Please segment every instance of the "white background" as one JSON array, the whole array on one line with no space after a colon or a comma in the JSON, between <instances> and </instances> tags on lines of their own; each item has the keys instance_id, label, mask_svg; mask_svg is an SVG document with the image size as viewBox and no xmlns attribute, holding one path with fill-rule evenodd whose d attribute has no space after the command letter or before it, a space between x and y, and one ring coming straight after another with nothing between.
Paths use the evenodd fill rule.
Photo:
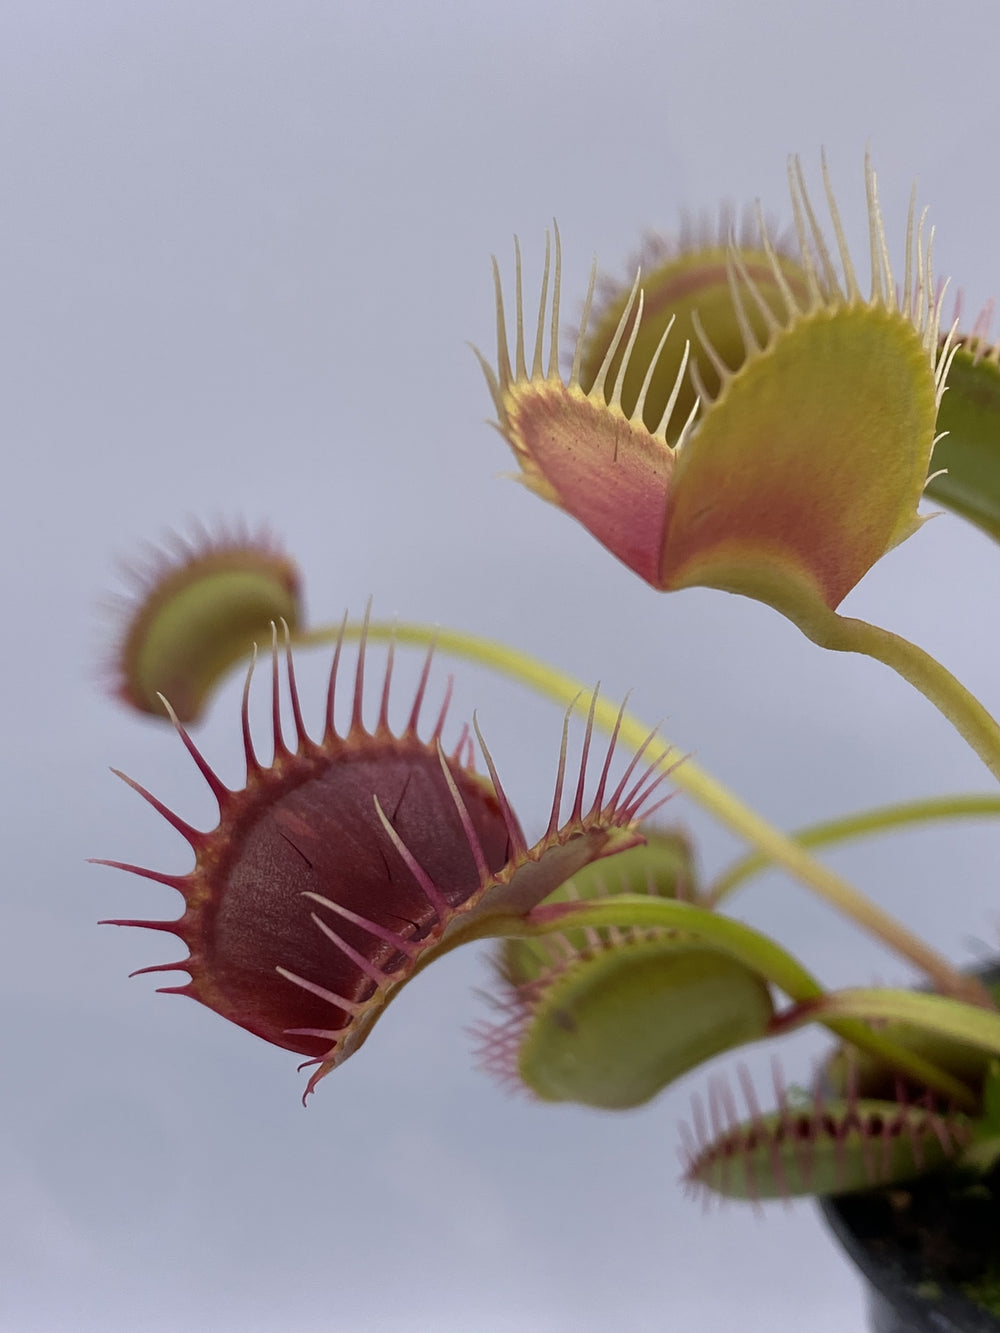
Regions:
<instances>
[{"instance_id":1,"label":"white background","mask_svg":"<svg viewBox=\"0 0 1000 1333\"><path fill-rule=\"evenodd\" d=\"M363 606L497 635L617 694L635 686L635 708L783 827L881 801L989 786L988 775L923 700L874 663L822 655L768 609L709 591L663 598L639 583L568 519L497 476L511 468L466 339L491 347L490 252L510 270L511 234L520 233L533 285L551 216L563 226L569 317L594 251L618 275L644 227L673 228L682 211L754 200L786 222L785 154L801 151L814 184L825 144L854 248L864 266L863 152L872 143L895 258L914 174L938 228L937 267L963 287L970 313L999 291L995 4L975 0L948 14L926 0L676 4L671 0L339 3L8 1L0 7L0 512L7 649L3 661L3 933L0 1131L0 1327L12 1333L214 1331L231 1333L574 1333L862 1328L861 1291L808 1205L703 1210L677 1187L677 1132L701 1073L639 1113L615 1117L512 1100L473 1069L466 1027L484 1012L471 991L488 976L475 950L430 970L387 1015L364 1052L326 1081L306 1111L294 1060L128 971L179 956L170 938L95 926L100 916L176 914L173 893L84 862L97 855L186 870L185 845L106 769L122 767L196 822L212 823L213 803L175 738L103 697L95 665L109 646L94 606L116 582L112 560L196 515L269 519L303 563L315 623ZM995 706L1000 553L984 538L945 515L882 563L845 606L917 639ZM839 852L829 859L956 959L975 960L996 936L995 834L982 823L913 834ZM525 826L541 831L561 724L555 709L482 674L459 670L456 716L479 714ZM735 908L791 945L830 983L908 978L909 973L777 874L748 889ZM236 680L220 696L198 738L227 781L240 781ZM665 813L693 824L707 871L725 864L735 845L680 798ZM806 1077L816 1037L784 1046L787 1076ZM325 652L304 675L313 717Z\"/></svg>"}]
</instances>

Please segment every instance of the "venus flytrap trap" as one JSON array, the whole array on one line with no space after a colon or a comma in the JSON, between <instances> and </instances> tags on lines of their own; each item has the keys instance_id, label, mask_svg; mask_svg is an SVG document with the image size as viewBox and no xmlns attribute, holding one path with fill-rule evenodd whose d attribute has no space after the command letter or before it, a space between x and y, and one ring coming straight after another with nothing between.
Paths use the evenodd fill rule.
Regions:
<instances>
[{"instance_id":1,"label":"venus flytrap trap","mask_svg":"<svg viewBox=\"0 0 1000 1333\"><path fill-rule=\"evenodd\" d=\"M279 619L295 629L301 617L300 580L297 568L265 528L255 535L242 526L213 534L200 526L192 539L173 537L169 550L149 548L145 562L131 561L123 569L138 594L124 605L126 630L109 666L113 689L126 704L157 717L165 716L161 696L166 696L177 718L188 722L198 717L217 678L246 656L263 628Z\"/></svg>"},{"instance_id":2,"label":"venus flytrap trap","mask_svg":"<svg viewBox=\"0 0 1000 1333\"><path fill-rule=\"evenodd\" d=\"M184 993L313 1066L307 1092L366 1041L378 1016L411 978L449 950L478 939L493 942L495 1012L476 1028L480 1063L501 1081L543 1099L617 1110L638 1106L708 1060L817 1022L839 1039L814 1093L794 1101L777 1084L777 1108L763 1111L744 1079L745 1117L725 1084L716 1083L684 1150L688 1182L723 1195L758 1199L903 1182L941 1168L989 1172L1000 1155L1000 1016L995 995L815 858L815 849L909 825L1000 814L1000 793L950 795L847 815L784 834L627 709L569 675L508 645L437 627L363 620L306 628L296 568L272 540L208 534L154 560L126 614L115 670L117 696L140 711L170 718L220 806L217 828L198 831L131 782L193 847L195 868L183 876L109 862L179 890L185 907L177 921L118 920L178 935L189 956L145 971L188 972ZM840 603L881 556L918 532L924 490L1000 537L1000 350L986 346L982 324L970 338L941 328L941 298L932 273L932 233L911 201L897 283L871 165L865 171L871 278L863 292L823 163L830 246L796 161L789 172L793 244L774 240L759 208L740 238L700 234L677 246L647 246L641 275L621 290L591 282L567 374L561 368L561 239L547 252L536 318L528 336L519 249L510 328L496 265L496 366L481 357L502 433L529 489L577 518L616 556L659 592L703 586L746 595L779 610L822 647L871 654L921 690L1000 778L1000 727L943 665L892 632L840 614ZM475 662L554 700L567 714L543 836L530 847L476 722L445 740L447 701L423 724L434 654ZM777 865L922 972L932 992L852 987L832 992L780 943L726 912L734 892L766 866ZM239 726L247 777L238 791L223 785L181 724L199 717L215 684L254 643L271 644L271 759L262 761L250 730L248 673ZM746 844L746 854L703 885L686 834L647 822L672 789L691 798ZM324 719L318 735L305 727L291 651L334 645ZM402 731L388 724L394 654L416 646L428 654ZM334 718L347 644L358 643L346 731ZM365 676L374 642L388 645L377 703L366 703ZM584 718L579 760L569 773L570 721ZM282 663L292 728L281 728Z\"/></svg>"},{"instance_id":3,"label":"venus flytrap trap","mask_svg":"<svg viewBox=\"0 0 1000 1333\"><path fill-rule=\"evenodd\" d=\"M923 521L918 513L937 437L937 416L956 343L940 334L941 298L934 295L930 236L912 201L906 231L902 291L897 290L872 168L865 164L871 259L870 295L863 297L825 166L824 183L840 267L838 272L796 162L789 172L799 277L778 254L758 213L759 242L745 255L732 243L727 254L728 307L719 301L719 258L716 248L684 255L680 282L676 260L650 275L658 338L639 341L646 301L640 275L589 337L592 279L566 382L558 361L561 260L558 233L551 313L546 262L530 371L519 258L515 293L514 356L511 362L502 287L496 267L497 371L480 357L498 415L497 427L512 448L528 488L570 513L631 569L663 592L699 585L746 595L778 609L821 647L867 654L898 671L939 707L1000 780L1000 729L985 708L938 662L897 634L836 612L842 600L880 557L915 533ZM674 290L698 337L699 348L670 352ZM728 350L729 364L688 306L701 284L709 289L714 337ZM675 413L687 378L702 390L678 429ZM995 417L988 407L971 430L978 441ZM647 423L647 402L656 389L664 410ZM966 489L976 490L979 477L970 462L961 472ZM624 395L630 379L641 378L633 399Z\"/></svg>"},{"instance_id":4,"label":"venus flytrap trap","mask_svg":"<svg viewBox=\"0 0 1000 1333\"><path fill-rule=\"evenodd\" d=\"M501 995L495 1000L502 1019L478 1028L482 1066L509 1086L524 1086L546 1101L570 1101L605 1109L622 1109L643 1104L686 1071L720 1053L766 1035L774 1010L770 991L761 973L724 950L708 947L695 931L675 927L621 928L614 923L604 928L574 927L533 938L507 938L499 948L496 963ZM676 899L692 892L694 875L690 846L681 834L650 830L645 844L621 853L612 863L590 865L545 900L548 905L598 899L644 887L650 896Z\"/></svg>"},{"instance_id":5,"label":"venus flytrap trap","mask_svg":"<svg viewBox=\"0 0 1000 1333\"><path fill-rule=\"evenodd\" d=\"M751 1081L742 1069L742 1083L749 1116L740 1122L735 1099L725 1083L717 1081L710 1086L708 1119L699 1100L693 1106L693 1127L683 1126L685 1181L696 1190L700 1187L726 1197L754 1201L810 1194L839 1194L868 1189L874 1184L903 1182L951 1163L974 1142L974 1127L968 1116L956 1111L940 1112L932 1105L909 1104L903 1094L893 1101L862 1098L852 1091L842 1100L826 1100L819 1092L808 1105L791 1105L776 1079L777 1110L762 1113Z\"/></svg>"},{"instance_id":6,"label":"venus flytrap trap","mask_svg":"<svg viewBox=\"0 0 1000 1333\"><path fill-rule=\"evenodd\" d=\"M221 782L175 716L171 720L219 804L219 824L213 831L196 830L135 782L125 778L189 843L197 858L194 870L182 877L119 862L103 862L178 889L186 911L175 921L120 919L108 922L174 933L190 951L183 960L144 968L142 972L188 972L191 979L169 991L189 996L266 1040L313 1057L307 1096L322 1077L359 1048L388 1001L427 963L469 937L490 933L490 922L526 912L589 862L636 843L638 819L662 780L640 749L614 787L608 782L616 743L611 740L592 799L584 801L591 733L587 728L570 814L561 821L568 739L564 732L549 823L540 841L529 847L480 736L489 778L477 775L467 727L450 754L442 749L448 697L427 740L417 733L432 662L428 656L404 731L393 734L388 719L393 656L389 651L374 730L363 722L365 642L358 651L349 730L339 734L334 717L342 641L338 640L329 679L323 732L314 740L304 725L289 647L284 655L294 728L291 748L283 735L280 713L279 657L276 638L272 655L271 763L260 762L249 723L250 673L244 690L241 726L246 768L246 786L232 791Z\"/></svg>"},{"instance_id":7,"label":"venus flytrap trap","mask_svg":"<svg viewBox=\"0 0 1000 1333\"><path fill-rule=\"evenodd\" d=\"M938 345L938 304L931 300L930 245L910 215L902 294L897 294L872 170L866 170L872 255L871 294L863 298L828 179L827 195L843 276L838 275L797 166L789 175L798 246L795 271L779 258L761 216L759 245L746 256L731 244L722 267L718 248L692 252L655 270L641 291L642 274L591 330L588 296L567 381L558 368L561 254L557 233L554 294L548 319L548 264L543 282L531 370L527 366L521 281L516 289L514 358L511 364L502 291L497 277L498 344L496 373L485 366L502 433L514 451L527 485L579 519L632 569L661 591L700 585L745 593L794 616L818 603L833 610L880 556L916 531L950 349ZM671 346L674 288L701 344L690 360L688 343ZM714 317L708 327L728 352L725 360L696 314L699 294L706 289ZM640 342L647 299L656 315L652 331ZM676 412L685 387L690 409L678 423ZM542 343L549 323L548 366Z\"/></svg>"}]
</instances>

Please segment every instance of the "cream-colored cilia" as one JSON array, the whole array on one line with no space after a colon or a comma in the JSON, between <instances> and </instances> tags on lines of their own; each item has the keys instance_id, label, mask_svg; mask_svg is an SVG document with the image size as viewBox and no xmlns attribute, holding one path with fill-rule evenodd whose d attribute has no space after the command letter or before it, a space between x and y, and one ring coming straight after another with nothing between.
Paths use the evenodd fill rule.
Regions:
<instances>
[{"instance_id":1,"label":"cream-colored cilia","mask_svg":"<svg viewBox=\"0 0 1000 1333\"><path fill-rule=\"evenodd\" d=\"M591 331L593 275L568 379L561 374L558 359L561 251L557 230L551 302L548 245L532 358L528 366L519 249L517 257L513 362L497 266L497 371L483 363L496 407L499 430L515 452L525 485L580 520L609 550L657 589L710 586L751 595L793 614L818 600L833 609L881 555L914 532L934 442L936 417L951 353L939 340L939 310L931 270L932 237L910 203L901 290L896 286L871 164L865 163L872 280L868 297L862 294L824 162L823 175L835 246L829 246L807 193L799 161L792 161L788 174L798 250L793 258L778 251L758 210L759 243L751 249L731 242L726 256L729 318L743 355L730 365L693 315L696 345L671 346L669 304L658 282L692 300L702 280L717 282L718 261L693 250L631 285L616 323ZM672 419L682 391L692 382L699 396L679 427ZM643 334L644 309L655 309L665 328L655 344ZM641 389L627 414L622 405L624 383L642 371ZM666 404L655 424L643 419L652 393Z\"/></svg>"}]
</instances>

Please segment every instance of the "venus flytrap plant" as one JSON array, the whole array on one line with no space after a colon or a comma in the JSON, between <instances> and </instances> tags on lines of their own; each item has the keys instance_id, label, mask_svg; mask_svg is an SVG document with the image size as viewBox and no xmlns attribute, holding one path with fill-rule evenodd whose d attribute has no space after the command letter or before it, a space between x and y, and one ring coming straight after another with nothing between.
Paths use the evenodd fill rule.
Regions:
<instances>
[{"instance_id":1,"label":"venus flytrap plant","mask_svg":"<svg viewBox=\"0 0 1000 1333\"><path fill-rule=\"evenodd\" d=\"M518 252L513 363L497 267L498 370L483 363L498 413L498 429L511 445L529 487L574 515L636 572L662 591L700 584L756 597L783 612L821 646L867 653L892 666L932 700L1000 777L995 719L940 664L890 632L837 614L838 604L876 558L915 532L949 369L957 361L960 389L939 425L955 429L950 472L930 475L931 492L997 535L995 494L1000 494L1000 399L990 394L997 356L983 354L982 339L956 342L939 332L940 298L932 300L931 249L910 209L902 294L895 289L873 173L866 168L872 269L871 296L862 298L824 165L826 191L843 277L835 270L796 162L789 173L799 264L777 253L758 210L758 236L728 245L726 292L720 293L720 251L702 247L669 253L645 278L609 301L589 333L593 277L567 381L558 368L560 261L558 232L548 367L543 370L549 261L547 253L532 367L527 371L520 256ZM966 1059L963 1073L982 1090L983 1064L995 1053L1000 1027L965 1004L952 1013L938 998L858 991L805 1002L770 1024L775 1033L821 1012L909 1023L911 1050L931 1048L940 1062L977 1050L978 1068ZM989 796L871 812L806 831L815 846L888 826L943 816L996 810ZM705 901L717 903L766 859L758 850L723 878ZM687 320L709 374L691 356L689 345L669 356L671 324ZM918 1145L908 1110L861 1120L885 1126L886 1144L906 1127ZM917 1153L887 1156L883 1177L900 1179L921 1169ZM852 1103L814 1121L834 1125L834 1140L858 1112ZM783 1115L770 1128L757 1116L758 1139L772 1148ZM841 1187L858 1188L876 1178L868 1170ZM916 333L925 365L908 353ZM686 413L679 429L671 423L677 405ZM733 1141L746 1147L755 1135L738 1132ZM793 289L804 278L806 300Z\"/></svg>"},{"instance_id":2,"label":"venus flytrap plant","mask_svg":"<svg viewBox=\"0 0 1000 1333\"><path fill-rule=\"evenodd\" d=\"M633 887L694 885L690 857L682 842L658 837L620 870L619 885L630 892L592 902L596 923L577 916L588 904L561 900L560 887L591 861L621 853L637 841L636 819L664 770L763 849L786 856L783 838L665 744L648 756L654 733L636 718L549 667L496 645L439 630L364 621L300 633L299 640L335 642L323 735L311 740L303 722L290 651L285 650L295 744L290 748L281 732L276 639L272 669L272 762L261 763L251 737L246 680L241 728L248 777L242 791L225 788L174 716L175 725L220 805L219 827L203 833L136 788L193 846L196 868L183 877L114 862L110 863L178 889L186 909L173 923L132 918L115 922L175 933L189 949L188 958L144 970L189 972L190 981L168 990L190 996L265 1039L308 1056L316 1068L307 1089L361 1046L388 1001L431 960L470 939L557 934L565 950L582 931L606 930L611 936L586 966L566 967L558 982L564 1001L532 1016L534 1071L545 1069L560 1048L545 1037L545 1015L564 1011L569 991L584 1033L609 1002L614 1016L585 1060L569 1054L545 1083L550 1095L620 1106L647 1099L683 1072L720 1051L766 1035L773 1021L772 986L804 1005L823 996L823 989L790 955L749 929L684 901L635 899ZM429 658L403 735L387 729L393 647L406 642L460 652L588 712L584 749L570 817L560 822L566 735L548 827L540 843L527 848L486 748L489 783L473 778L467 731L447 762L439 750L443 713L427 744L415 731L428 679ZM897 1048L851 1018L817 1013L816 1018L894 1068L961 1102L971 1095L956 1077L902 1044ZM171 601L178 581L171 570L147 596L165 615L184 617L187 605L200 609L199 577L218 589L215 560L202 570L185 560L179 605ZM365 643L378 638L389 641L390 653L374 731L362 724ZM342 645L360 639L349 730L340 736L333 721ZM611 740L589 814L582 803L589 739L595 726L609 732ZM917 957L953 994L977 994L932 951L918 944ZM666 1010L692 1013L691 1021L666 1031L652 1051L638 1051L629 1033L661 1029ZM909 933L876 911L875 923L887 941L911 956ZM613 791L607 786L613 753L620 744L637 754ZM124 654L149 612L140 601L122 635ZM622 1063L609 1071L593 1053L611 1038ZM791 868L809 858L792 842ZM859 896L845 884L847 910ZM401 864L383 883L390 857ZM650 973L663 974L660 986L648 987ZM539 916L531 909L554 894Z\"/></svg>"},{"instance_id":3,"label":"venus flytrap plant","mask_svg":"<svg viewBox=\"0 0 1000 1333\"><path fill-rule=\"evenodd\" d=\"M863 297L824 163L826 195L841 271L839 275L796 161L788 174L798 247L796 271L777 252L759 213L759 243L745 254L732 242L728 250L729 327L719 300L719 252L697 250L652 272L649 285L658 341L639 339L647 297L639 276L589 336L592 279L567 381L558 369L561 261L558 233L551 311L545 265L530 371L518 259L512 361L500 278L496 267L497 369L480 357L497 412L497 427L515 453L526 486L575 517L632 570L663 592L701 585L750 596L779 610L822 648L867 654L894 669L935 703L1000 780L1000 728L986 709L936 660L895 633L836 612L841 601L880 557L916 532L923 521L918 513L937 436L937 416L956 345L940 334L941 297L933 297L932 239L910 200L902 290L897 292L872 168L865 164L871 260L870 295ZM671 299L677 290L700 343L689 369L689 345L671 353ZM729 364L689 307L701 285L709 290L714 338L728 348ZM702 390L678 429L675 412L688 379ZM658 419L647 421L647 404L654 390L665 405Z\"/></svg>"},{"instance_id":4,"label":"venus flytrap plant","mask_svg":"<svg viewBox=\"0 0 1000 1333\"><path fill-rule=\"evenodd\" d=\"M871 296L863 298L828 179L827 196L843 274L838 275L797 166L789 175L798 242L797 274L788 276L760 218L760 245L745 257L735 243L728 248L721 310L719 251L696 251L652 273L647 298L659 318L640 343L647 297L641 275L590 333L588 296L567 381L558 366L561 255L557 233L554 295L548 315L548 272L543 278L534 351L529 372L520 277L516 290L514 356L510 361L503 296L497 276L498 370L483 364L498 413L498 429L514 450L526 484L579 519L632 569L661 591L700 585L744 593L797 618L819 605L833 611L881 555L916 532L950 348L938 342L938 303L933 302L930 245L910 214L902 295L897 294L872 170L866 169L872 261ZM701 345L688 373L688 349L671 348L671 295L680 287L687 311L706 285L715 306L714 337L734 343L724 360L695 313L690 318ZM676 406L692 379L701 389L686 417L675 422ZM661 413L646 423L653 389ZM549 324L548 366L542 341Z\"/></svg>"},{"instance_id":5,"label":"venus flytrap plant","mask_svg":"<svg viewBox=\"0 0 1000 1333\"><path fill-rule=\"evenodd\" d=\"M432 959L472 939L507 938L523 950L528 942L556 936L565 966L545 977L549 1000L558 981L560 1004L507 1004L534 1056L523 1066L551 1098L611 1107L637 1104L712 1055L806 1021L820 1021L882 1066L971 1109L976 1095L960 1078L905 1042L895 1044L852 1014L821 1008L826 991L792 955L747 926L700 906L690 851L675 835L641 847L635 821L661 773L727 824L932 975L944 991L982 1002L982 990L738 800L665 742L636 779L634 770L656 733L631 714L554 669L503 645L438 628L365 620L298 631L299 644L335 643L322 737L312 741L303 723L289 644L285 653L295 741L290 749L280 729L277 643L272 626L272 763L262 765L251 737L246 679L241 727L248 779L240 792L225 788L173 714L174 725L220 804L219 827L199 832L127 779L188 841L197 855L194 872L182 877L113 861L109 863L181 891L187 908L174 923L131 918L113 922L175 933L189 949L188 958L141 971L188 971L192 980L167 991L188 995L265 1039L309 1056L316 1069L306 1091L362 1045L387 1002ZM415 732L431 665L428 657L404 734L387 730L393 648L407 643L476 661L587 714L586 739L570 818L559 823L566 756L565 730L552 811L543 840L528 850L485 746L489 783L473 781L467 730L447 762L439 752L443 712L427 744ZM412 824L397 827L399 789L409 793L418 774L422 792L438 770L450 794L430 788L408 819L433 830L433 848L451 822L454 848L445 864L450 893L410 844ZM373 732L362 723L366 643L387 641L390 653ZM343 645L359 640L349 731L341 737L333 721ZM611 736L593 805L584 815L583 786L593 729ZM181 607L170 606L171 571L148 596L183 618L185 601L198 608L198 570L186 562ZM589 1053L581 1061L558 1018L556 1043L546 1025L552 1014L564 1014L571 994L575 1034L585 1034ZM618 745L637 755L607 801L609 766ZM403 886L380 888L380 874L391 852L402 861ZM121 638L127 648L147 611L140 602ZM773 1010L775 990L795 1002L794 1019ZM504 861L494 868L486 835L502 840ZM605 867L598 879L573 880L595 858ZM591 956L566 957L583 931ZM382 919L386 910L410 923L404 932ZM663 1013L692 1015L664 1031ZM457 867L470 861L480 876L467 882ZM503 1043L510 1075L511 1025ZM598 1056L602 1047L615 1055L610 1069ZM203 573L216 591L214 562ZM648 987L651 973L663 973L661 986Z\"/></svg>"},{"instance_id":6,"label":"venus flytrap plant","mask_svg":"<svg viewBox=\"0 0 1000 1333\"><path fill-rule=\"evenodd\" d=\"M905 1181L946 1164L985 1171L1000 1157L1000 1017L994 995L816 858L812 850L916 823L1000 814L1000 794L948 796L855 813L785 835L621 704L511 646L440 627L363 620L306 628L297 571L272 541L222 533L154 559L127 614L115 667L117 695L139 711L170 718L220 805L217 828L200 832L136 787L193 847L195 869L180 876L109 862L179 890L185 906L177 921L118 920L178 935L189 956L145 971L188 972L182 992L264 1039L304 1055L313 1070L306 1093L365 1042L382 1011L414 975L455 947L483 939L495 950L495 1015L477 1028L480 1063L501 1080L541 1098L615 1110L641 1105L706 1061L817 1022L839 1039L815 1092L795 1101L777 1084L775 1110L762 1110L744 1078L745 1116L724 1083L716 1083L684 1150L687 1181L720 1194L757 1199ZM760 210L740 239L701 235L678 247L647 247L644 272L624 290L590 288L567 374L559 368L561 253L557 231L529 338L519 252L511 329L496 269L497 364L483 364L499 420L527 487L576 518L657 591L705 586L749 596L783 612L819 645L876 656L924 692L1000 778L1000 728L986 709L937 661L893 633L840 614L842 600L884 553L917 532L924 489L1000 537L1000 351L942 330L927 227L911 202L898 287L870 166L865 166L872 281L863 294L824 165L830 248L796 162L789 173L795 245L774 242ZM433 654L484 666L555 701L566 713L552 805L541 838L530 846L475 722L444 745L447 699L430 728L421 725ZM852 987L832 991L780 943L726 912L732 893L766 866L777 865L921 971L934 993ZM250 732L248 675L240 725L247 779L237 791L223 785L184 728L253 641L272 644L271 761L262 761ZM703 886L687 836L646 822L671 789L689 796L746 844L746 854ZM305 727L291 652L334 645L323 728L316 736ZM405 726L388 725L394 653L411 646L428 652ZM366 666L374 642L388 645L374 725L364 723ZM346 731L334 718L343 658L348 643L358 643ZM568 778L569 724L585 718L579 765ZM281 728L282 660L292 727ZM610 737L602 756L591 758L597 732ZM486 773L473 768L477 741Z\"/></svg>"},{"instance_id":7,"label":"venus flytrap plant","mask_svg":"<svg viewBox=\"0 0 1000 1333\"><path fill-rule=\"evenodd\" d=\"M190 973L190 981L167 990L189 996L272 1043L309 1055L317 1067L306 1091L361 1046L387 1002L431 960L498 918L526 912L588 862L636 843L638 820L661 781L656 764L640 763L653 737L648 736L615 786L609 782L616 737L609 746L592 801L584 802L591 728L587 728L571 812L561 821L568 739L564 731L550 820L541 840L529 847L480 736L489 779L477 776L467 727L450 755L441 748L448 698L427 741L417 733L432 661L428 655L404 732L392 733L388 718L393 656L390 648L374 730L363 723L365 641L358 651L349 730L339 734L334 716L342 643L339 638L330 671L324 729L314 740L304 725L290 648L285 655L294 730L291 748L282 733L277 637L272 656L271 763L259 760L249 722L250 673L245 684L241 723L247 781L239 791L222 784L164 699L176 729L219 805L219 824L209 832L195 829L129 778L124 779L187 840L196 856L195 869L182 877L115 861L101 862L168 885L183 895L186 909L178 920L118 919L107 923L173 932L190 951L185 959L139 970Z\"/></svg>"}]
</instances>

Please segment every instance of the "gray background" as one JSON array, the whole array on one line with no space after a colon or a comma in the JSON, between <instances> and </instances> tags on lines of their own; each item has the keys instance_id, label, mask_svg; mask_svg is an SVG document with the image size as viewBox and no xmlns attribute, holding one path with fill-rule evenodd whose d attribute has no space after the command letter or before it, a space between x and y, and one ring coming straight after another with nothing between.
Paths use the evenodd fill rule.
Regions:
<instances>
[{"instance_id":1,"label":"gray background","mask_svg":"<svg viewBox=\"0 0 1000 1333\"><path fill-rule=\"evenodd\" d=\"M995 4L845 3L454 3L7 3L0 5L0 418L6 471L0 501L7 650L3 660L4 957L0 1145L0 1327L22 1333L98 1330L597 1333L602 1330L860 1329L861 1293L809 1206L703 1210L677 1187L677 1132L701 1073L639 1113L615 1117L512 1100L473 1069L466 1027L484 1012L470 992L487 977L475 949L434 968L389 1012L364 1053L326 1081L306 1112L293 1059L127 972L178 955L170 938L95 927L99 916L176 913L172 892L84 863L91 854L186 870L186 847L106 769L119 765L197 822L212 823L213 802L175 738L101 696L96 666L109 641L94 605L115 582L112 559L196 515L269 518L303 563L314 622L363 606L494 634L635 700L636 708L783 827L885 800L989 786L985 771L923 701L876 664L822 655L768 609L707 591L661 598L616 565L580 528L496 475L511 468L465 339L491 346L489 258L521 234L533 288L550 217L562 223L570 317L593 252L617 275L643 227L672 228L682 210L753 201L786 220L785 154L800 150L814 184L825 143L853 245L864 266L863 151L872 142L895 256L914 174L938 224L937 268L961 284L972 312L999 290ZM989 542L946 515L884 561L846 604L935 650L994 705L999 558ZM986 896L997 834L984 824L905 835L829 858L956 959L974 960L997 936L996 900ZM560 717L518 688L460 669L456 717L477 708L525 825L538 834L551 788ZM736 909L792 946L830 983L908 978L907 971L777 874L747 890ZM229 683L198 736L225 779L239 782L238 681ZM706 869L722 866L735 845L679 798L666 813L693 823ZM807 1034L782 1048L788 1077L805 1076L819 1039ZM302 671L313 717L326 652Z\"/></svg>"}]
</instances>

